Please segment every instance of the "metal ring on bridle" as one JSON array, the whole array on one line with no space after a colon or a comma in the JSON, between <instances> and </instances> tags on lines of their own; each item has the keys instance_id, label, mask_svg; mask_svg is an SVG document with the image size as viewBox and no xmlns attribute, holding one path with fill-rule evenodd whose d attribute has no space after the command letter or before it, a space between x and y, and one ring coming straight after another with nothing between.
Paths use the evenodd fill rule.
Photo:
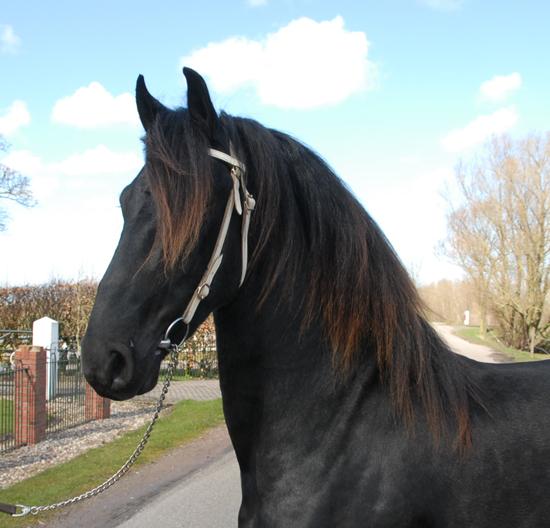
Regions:
<instances>
[{"instance_id":1,"label":"metal ring on bridle","mask_svg":"<svg viewBox=\"0 0 550 528\"><path fill-rule=\"evenodd\" d=\"M163 339L159 342L158 348L164 349L168 349L173 346L180 347L184 342L187 338L189 331L189 324L184 322L183 317L179 317L172 322L168 327L166 331ZM170 334L176 325L181 322L186 325L186 328L184 336L178 344L173 344L170 338Z\"/></svg>"}]
</instances>

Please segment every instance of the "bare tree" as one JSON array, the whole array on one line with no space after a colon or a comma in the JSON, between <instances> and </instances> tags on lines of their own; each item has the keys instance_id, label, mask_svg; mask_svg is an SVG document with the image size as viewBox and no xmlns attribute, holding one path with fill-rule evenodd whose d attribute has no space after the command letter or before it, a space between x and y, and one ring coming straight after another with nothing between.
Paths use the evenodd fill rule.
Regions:
<instances>
[{"instance_id":1,"label":"bare tree","mask_svg":"<svg viewBox=\"0 0 550 528\"><path fill-rule=\"evenodd\" d=\"M462 324L465 310L470 310L473 320L479 320L480 316L480 311L477 299L477 288L472 285L471 281L467 280L454 280L443 279L434 283L423 285L418 288L419 293L422 299L429 310L428 315L432 321L442 321L453 324Z\"/></svg>"},{"instance_id":2,"label":"bare tree","mask_svg":"<svg viewBox=\"0 0 550 528\"><path fill-rule=\"evenodd\" d=\"M519 348L527 348L533 353L536 343L545 338L548 330L548 320L545 309L550 289L550 135L534 135L514 142L508 137L495 138L485 146L482 155L468 164L462 163L457 166L456 175L462 203L455 207L451 206L448 216L448 235L443 246L447 255L464 269L478 291L478 301L483 315L489 307L497 317L502 336L507 343Z\"/></svg>"},{"instance_id":3,"label":"bare tree","mask_svg":"<svg viewBox=\"0 0 550 528\"><path fill-rule=\"evenodd\" d=\"M35 203L30 187L30 182L29 178L12 169L4 164L0 163L0 199L13 201L25 207L32 207ZM4 208L0 208L0 232L6 229L7 214ZM5 139L0 134L0 153L8 151L8 145Z\"/></svg>"},{"instance_id":4,"label":"bare tree","mask_svg":"<svg viewBox=\"0 0 550 528\"><path fill-rule=\"evenodd\" d=\"M464 174L464 167L461 163L457 169L457 179L462 192L466 199L466 204L452 210L448 216L449 237L443 247L445 253L465 271L475 292L475 299L479 307L480 315L480 334L485 335L488 307L490 302L487 294L491 280L492 271L491 264L491 253L494 237L490 224L487 220L488 204L482 199L472 196L467 186Z\"/></svg>"}]
</instances>

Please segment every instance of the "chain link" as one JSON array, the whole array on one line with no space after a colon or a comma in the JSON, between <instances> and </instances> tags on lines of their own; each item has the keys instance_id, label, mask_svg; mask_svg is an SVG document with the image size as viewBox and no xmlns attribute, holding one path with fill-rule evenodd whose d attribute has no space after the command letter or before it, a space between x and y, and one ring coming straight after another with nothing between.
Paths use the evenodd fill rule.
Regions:
<instances>
[{"instance_id":1,"label":"chain link","mask_svg":"<svg viewBox=\"0 0 550 528\"><path fill-rule=\"evenodd\" d=\"M66 500L48 505L33 506L17 505L22 512L13 516L23 516L29 513L36 515L40 513L57 509L85 500L98 495L108 489L124 476L136 461L144 449L150 437L152 431L164 406L164 401L177 365L178 355L180 349L180 345L172 345L171 347L169 367L166 373L162 390L153 416L141 440L133 452L121 468L108 479L96 487L84 493Z\"/></svg>"}]
</instances>

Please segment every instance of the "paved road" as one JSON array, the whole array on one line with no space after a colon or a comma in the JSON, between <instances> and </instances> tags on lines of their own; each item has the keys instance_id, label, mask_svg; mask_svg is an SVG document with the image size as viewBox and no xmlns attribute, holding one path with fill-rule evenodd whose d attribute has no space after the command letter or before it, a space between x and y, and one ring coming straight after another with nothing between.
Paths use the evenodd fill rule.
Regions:
<instances>
[{"instance_id":1,"label":"paved road","mask_svg":"<svg viewBox=\"0 0 550 528\"><path fill-rule=\"evenodd\" d=\"M470 343L455 335L452 330L452 327L441 323L434 323L434 326L440 335L455 352L480 362L495 363L499 363L514 362L510 357L487 346Z\"/></svg>"},{"instance_id":2,"label":"paved road","mask_svg":"<svg viewBox=\"0 0 550 528\"><path fill-rule=\"evenodd\" d=\"M179 483L167 492L150 502L147 507L138 512L127 521L117 527L119 528L149 528L155 526L166 528L237 528L237 517L241 499L241 495L238 465L233 452L225 454L220 458Z\"/></svg>"},{"instance_id":3,"label":"paved road","mask_svg":"<svg viewBox=\"0 0 550 528\"><path fill-rule=\"evenodd\" d=\"M219 385L219 380L216 379L212 380L201 380L173 381L170 386L169 391L166 397L166 402L171 403L175 403L183 399L198 400L203 401L221 398L221 393ZM134 399L138 400L157 400L160 394L163 384L161 379L155 388L149 392Z\"/></svg>"}]
</instances>

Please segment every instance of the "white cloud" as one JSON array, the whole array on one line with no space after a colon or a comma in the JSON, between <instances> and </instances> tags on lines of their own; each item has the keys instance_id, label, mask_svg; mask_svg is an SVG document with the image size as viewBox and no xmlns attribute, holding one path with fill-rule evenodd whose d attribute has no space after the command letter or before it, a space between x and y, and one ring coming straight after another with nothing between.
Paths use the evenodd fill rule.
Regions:
<instances>
[{"instance_id":1,"label":"white cloud","mask_svg":"<svg viewBox=\"0 0 550 528\"><path fill-rule=\"evenodd\" d=\"M88 202L74 193L69 194L61 188L46 202L39 203L35 208L28 209L19 207L10 210L10 220L5 231L0 234L0 240L3 246L9 249L9 256L33 254L37 258L6 258L0 271L0 282L14 285L29 283L42 283L55 278L75 279L80 275L100 277L104 272L117 244L122 224L120 211L116 206L118 193L104 192Z\"/></svg>"},{"instance_id":2,"label":"white cloud","mask_svg":"<svg viewBox=\"0 0 550 528\"><path fill-rule=\"evenodd\" d=\"M435 249L439 240L444 239L446 232L446 222L445 218L447 205L441 193L446 182L454 180L454 172L452 167L443 162L439 165L432 165L421 154L412 159L408 158L397 163L392 162L366 163L370 170L365 171L365 158L353 158L347 152L334 160L336 171L342 178L379 225L405 265L415 267L421 283L429 283L444 278L453 278L459 275L456 268L437 255Z\"/></svg>"},{"instance_id":3,"label":"white cloud","mask_svg":"<svg viewBox=\"0 0 550 528\"><path fill-rule=\"evenodd\" d=\"M55 103L52 113L52 121L71 125L81 128L92 128L117 124L128 124L135 125L139 123L134 96L129 93L123 93L117 96L113 96L98 82L94 81L87 86L79 88L75 93L59 100Z\"/></svg>"},{"instance_id":4,"label":"white cloud","mask_svg":"<svg viewBox=\"0 0 550 528\"><path fill-rule=\"evenodd\" d=\"M45 282L53 277L76 278L79 273L101 277L116 247L122 223L118 202L119 191L133 178L142 164L140 152L115 152L101 145L63 160L49 162L26 150L12 151L2 158L2 162L30 177L33 193L38 203L32 210L14 206L9 209L10 219L6 231L0 233L0 241L4 247L9 247L11 255L26 254L30 249L40 259L6 259L0 272L0 282L16 284Z\"/></svg>"},{"instance_id":5,"label":"white cloud","mask_svg":"<svg viewBox=\"0 0 550 528\"><path fill-rule=\"evenodd\" d=\"M59 179L53 172L49 166L38 156L27 150L15 150L10 152L2 159L2 163L24 175L30 177L31 181L31 188L35 199L40 203L47 199L55 193L59 186Z\"/></svg>"},{"instance_id":6,"label":"white cloud","mask_svg":"<svg viewBox=\"0 0 550 528\"><path fill-rule=\"evenodd\" d=\"M481 144L491 136L495 134L501 134L511 129L517 122L519 117L516 108L513 106L500 109L491 114L479 116L464 127L459 129L456 129L447 134L441 141L442 146L449 152L459 152Z\"/></svg>"},{"instance_id":7,"label":"white cloud","mask_svg":"<svg viewBox=\"0 0 550 528\"><path fill-rule=\"evenodd\" d=\"M8 25L0 25L0 52L6 54L15 53L18 51L21 41L21 39L16 35L12 26Z\"/></svg>"},{"instance_id":8,"label":"white cloud","mask_svg":"<svg viewBox=\"0 0 550 528\"><path fill-rule=\"evenodd\" d=\"M60 162L53 164L50 170L63 175L80 176L89 176L120 173L131 172L137 172L143 165L143 158L132 152L116 152L112 151L104 145L99 146L71 156Z\"/></svg>"},{"instance_id":9,"label":"white cloud","mask_svg":"<svg viewBox=\"0 0 550 528\"><path fill-rule=\"evenodd\" d=\"M21 127L30 123L31 118L25 102L20 100L15 100L8 108L4 115L0 116L0 134L7 136L13 134Z\"/></svg>"},{"instance_id":10,"label":"white cloud","mask_svg":"<svg viewBox=\"0 0 550 528\"><path fill-rule=\"evenodd\" d=\"M83 189L90 185L97 185L97 179L103 176L122 175L135 175L143 165L143 158L136 152L114 152L103 144L80 153L74 154L63 160L55 162L46 162L41 158L28 150L15 150L3 157L1 162L22 174L30 177L33 193L39 203L46 199L59 190L62 180L64 187L79 187Z\"/></svg>"},{"instance_id":11,"label":"white cloud","mask_svg":"<svg viewBox=\"0 0 550 528\"><path fill-rule=\"evenodd\" d=\"M520 74L516 72L509 75L499 76L495 76L491 79L482 83L479 90L479 94L481 99L489 101L500 102L504 100L515 91L521 87L522 83L522 79Z\"/></svg>"},{"instance_id":12,"label":"white cloud","mask_svg":"<svg viewBox=\"0 0 550 528\"><path fill-rule=\"evenodd\" d=\"M252 7L257 7L267 5L268 1L266 0L247 0L248 5Z\"/></svg>"},{"instance_id":13,"label":"white cloud","mask_svg":"<svg viewBox=\"0 0 550 528\"><path fill-rule=\"evenodd\" d=\"M462 5L464 0L419 0L420 3L428 7L438 10L447 11L451 11L459 9Z\"/></svg>"},{"instance_id":14,"label":"white cloud","mask_svg":"<svg viewBox=\"0 0 550 528\"><path fill-rule=\"evenodd\" d=\"M344 19L338 15L333 20L318 22L305 17L294 20L274 33L268 34L263 40L252 40L242 36L232 37L220 42L213 42L182 58L181 64L191 67L208 77L213 88L222 93L229 93L244 87L251 87L256 91L262 103L283 108L309 108L337 104L353 94L372 87L375 81L376 67L367 59L369 46L365 33L349 31L344 28Z\"/></svg>"}]
</instances>

